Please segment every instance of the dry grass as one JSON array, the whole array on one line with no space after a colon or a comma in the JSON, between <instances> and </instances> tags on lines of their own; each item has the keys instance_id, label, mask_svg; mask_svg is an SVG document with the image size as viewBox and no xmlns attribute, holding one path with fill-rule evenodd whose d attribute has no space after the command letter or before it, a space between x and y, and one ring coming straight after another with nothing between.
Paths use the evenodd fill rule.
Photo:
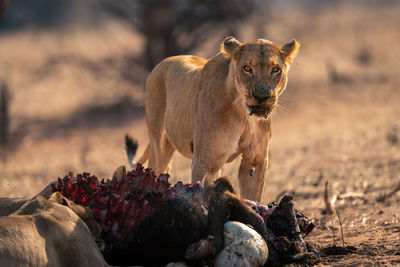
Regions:
<instances>
[{"instance_id":1,"label":"dry grass","mask_svg":"<svg viewBox=\"0 0 400 267\"><path fill-rule=\"evenodd\" d=\"M354 6L345 3L320 8L292 7L289 13L284 5L274 5L272 14L285 13L284 17L275 16L264 24L268 39L283 43L295 36L302 44L301 52L291 71L289 86L282 100L274 125L271 166L266 200L278 190L274 187L274 179L280 180L290 170L303 166L330 165L356 158L372 157L377 153L398 155L385 138L386 133L397 126L396 119L399 109L397 104L398 66L395 55L400 54L400 49L390 44L398 43L400 37L396 34L400 19L397 15L400 10L400 5L378 6ZM50 181L70 169L81 172L84 166L93 172L108 176L117 165L126 163L123 152L123 133L129 132L138 138L143 147L147 143L143 119L128 114L115 128L115 118L96 118L96 107L110 106L110 112L116 112L112 105L126 98L131 105L143 102L143 71L133 63L125 62L129 57L133 60L141 54L143 44L141 38L126 25L115 22L106 25L98 30L72 29L59 32L23 32L1 36L0 49L1 58L0 62L1 76L6 78L12 92L11 116L13 128L24 125L26 134L17 150L9 156L5 178L12 188L21 179L26 183L30 179ZM176 175L183 179L189 176L189 161L177 156L172 168ZM2 187L1 192L10 196L27 195L35 193L34 187L24 191L20 188L10 189ZM241 29L243 40L255 39L252 22L259 21L253 19ZM329 64L333 65L336 71L344 80L338 83L331 83ZM208 56L216 52L217 46L204 48L198 54ZM367 64L360 63L359 56L365 51L369 54L370 60ZM82 146L88 146L87 163L82 166ZM236 168L235 163L224 169L234 176ZM95 111L89 113L84 111L91 108ZM88 123L91 119L100 124ZM138 107L139 117L143 114Z\"/></svg>"},{"instance_id":2,"label":"dry grass","mask_svg":"<svg viewBox=\"0 0 400 267\"><path fill-rule=\"evenodd\" d=\"M6 79L12 91L11 127L24 133L17 150L9 154L7 164L3 163L0 196L32 196L45 184L64 174L70 169L76 172L88 170L101 176L109 176L117 166L126 163L123 147L123 137L126 131L140 140L141 152L147 141L142 109L144 72L136 61L142 50L142 39L126 25L114 21L97 30L83 28L64 30L60 32L21 32L0 36L0 75ZM275 16L265 23L266 38L282 43L290 40L294 37L302 43L301 51L290 73L290 81L274 121L271 160L264 200L272 200L282 189L282 179L289 181L286 190L297 188L299 178L293 179L294 173L314 171L318 173L321 169L359 158L371 158L378 154L384 157L399 157L398 150L386 142L385 135L396 125L396 117L399 112L397 86L400 82L397 73L399 68L396 59L400 49L390 44L398 43L400 36L396 34L400 19L397 15L400 10L400 5L392 5L379 8L375 6L352 6L344 3L320 8L292 7L289 12L281 4L274 5L272 14L285 13L284 17ZM189 181L190 161L176 154L172 169L173 177ZM256 18L241 27L242 40L256 39L253 23L261 20ZM197 53L207 57L216 52L217 46L207 45ZM235 177L238 161L224 167L225 173ZM345 80L333 83L328 65L334 66L335 72ZM366 64L360 63L359 56L366 50L370 61ZM116 107L120 102L129 107L121 110ZM108 110L113 115L103 117Z\"/></svg>"}]
</instances>

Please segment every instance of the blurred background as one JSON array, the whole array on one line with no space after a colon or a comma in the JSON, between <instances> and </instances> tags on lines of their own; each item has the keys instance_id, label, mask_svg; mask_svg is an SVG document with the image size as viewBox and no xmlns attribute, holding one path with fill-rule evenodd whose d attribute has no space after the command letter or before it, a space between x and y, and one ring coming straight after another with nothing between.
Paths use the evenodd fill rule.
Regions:
<instances>
[{"instance_id":1,"label":"blurred background","mask_svg":"<svg viewBox=\"0 0 400 267\"><path fill-rule=\"evenodd\" d=\"M269 39L280 45L295 39L301 42L302 46L289 75L289 83L273 122L274 126L271 150L271 161L263 201L272 201L283 191L307 197L320 193L320 186L328 179L332 189L342 193L373 188L377 194L391 187L399 180L400 160L399 144L400 124L400 74L400 1L281 0L71 0L0 0L0 87L1 91L0 114L0 196L9 197L32 196L58 177L63 177L70 170L76 173L86 171L107 179L119 165L127 165L123 136L128 133L139 140L139 155L148 143L144 118L144 86L146 77L152 67L168 55L193 54L208 58L219 52L219 45L226 36L232 35L244 42L259 38ZM190 161L176 154L171 169L172 181L190 181ZM236 181L238 160L224 167L223 174L229 175ZM314 205L322 205L322 199L315 198Z\"/></svg>"}]
</instances>

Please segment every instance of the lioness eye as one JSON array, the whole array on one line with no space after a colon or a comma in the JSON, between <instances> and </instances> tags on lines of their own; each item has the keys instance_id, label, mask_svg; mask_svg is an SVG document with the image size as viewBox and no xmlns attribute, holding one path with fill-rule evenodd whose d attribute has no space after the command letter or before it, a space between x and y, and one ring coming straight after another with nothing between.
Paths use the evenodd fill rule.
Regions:
<instances>
[{"instance_id":1,"label":"lioness eye","mask_svg":"<svg viewBox=\"0 0 400 267\"><path fill-rule=\"evenodd\" d=\"M252 68L250 66L246 65L242 67L244 68L243 69L245 72L252 73Z\"/></svg>"},{"instance_id":2,"label":"lioness eye","mask_svg":"<svg viewBox=\"0 0 400 267\"><path fill-rule=\"evenodd\" d=\"M273 73L277 73L281 70L280 67L276 66L272 67L271 73L272 72Z\"/></svg>"}]
</instances>

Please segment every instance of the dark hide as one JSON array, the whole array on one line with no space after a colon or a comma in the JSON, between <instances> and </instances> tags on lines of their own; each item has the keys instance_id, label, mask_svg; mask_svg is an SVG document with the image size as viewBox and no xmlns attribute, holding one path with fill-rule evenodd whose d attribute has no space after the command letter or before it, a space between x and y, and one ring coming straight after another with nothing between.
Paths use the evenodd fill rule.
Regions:
<instances>
[{"instance_id":1,"label":"dark hide","mask_svg":"<svg viewBox=\"0 0 400 267\"><path fill-rule=\"evenodd\" d=\"M223 245L223 228L226 221L234 220L250 225L262 235L266 232L265 225L260 217L234 193L233 186L228 178L223 177L215 181L214 187L208 190L209 203L207 216L200 204L187 197L179 197L168 200L167 204L163 206L152 215L145 219L132 230L122 242L104 253L105 258L108 263L114 265L164 266L170 262L185 261L189 263L213 258Z\"/></svg>"}]
</instances>

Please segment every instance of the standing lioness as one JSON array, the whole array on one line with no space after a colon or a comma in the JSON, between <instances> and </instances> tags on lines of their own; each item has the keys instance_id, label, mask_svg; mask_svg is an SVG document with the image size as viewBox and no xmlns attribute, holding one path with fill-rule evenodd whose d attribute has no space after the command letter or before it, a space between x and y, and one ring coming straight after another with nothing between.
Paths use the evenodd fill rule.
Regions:
<instances>
[{"instance_id":1,"label":"standing lioness","mask_svg":"<svg viewBox=\"0 0 400 267\"><path fill-rule=\"evenodd\" d=\"M170 162L173 153L176 149L185 156L192 159L192 183L198 181L208 174L207 180L214 179L224 163L234 160L237 156L242 155L242 160L239 171L240 193L242 197L260 201L262 193L266 168L268 164L268 148L271 135L271 115L277 105L278 98L286 87L288 70L299 48L299 43L295 40L281 47L265 39L242 43L231 37L227 37L221 45L221 53L208 60L194 56L178 56L167 58L157 65L148 77L146 84L146 119L150 143L139 162L143 163L149 158L149 167L159 174L165 171Z\"/></svg>"}]
</instances>

